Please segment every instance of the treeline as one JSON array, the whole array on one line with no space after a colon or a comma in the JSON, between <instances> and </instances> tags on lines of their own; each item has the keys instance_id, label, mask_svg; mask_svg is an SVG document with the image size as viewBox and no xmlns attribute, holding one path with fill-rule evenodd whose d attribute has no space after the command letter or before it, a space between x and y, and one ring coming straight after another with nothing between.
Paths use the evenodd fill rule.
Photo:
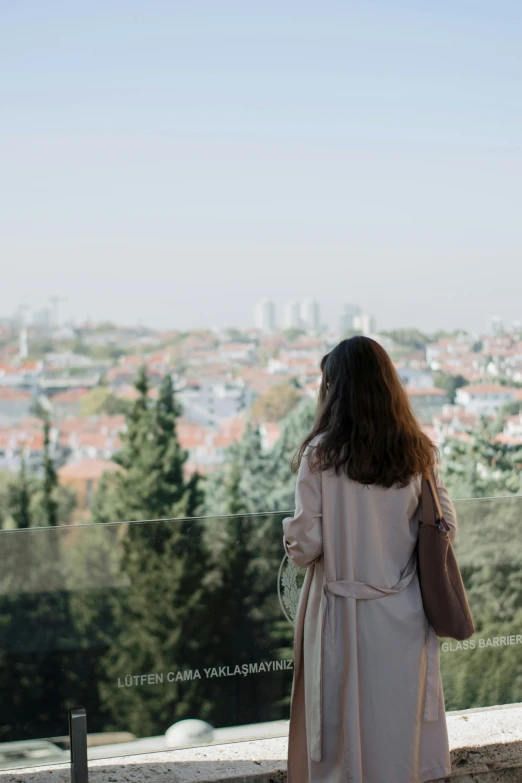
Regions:
<instances>
[{"instance_id":1,"label":"treeline","mask_svg":"<svg viewBox=\"0 0 522 783\"><path fill-rule=\"evenodd\" d=\"M0 475L0 530L8 528L23 529L37 527L54 526L58 524L69 524L76 504L74 493L66 487L59 485L51 450L50 437L51 423L47 414L43 412L42 425L44 444L44 456L41 476L37 476L29 472L22 454L19 472L14 476L5 472Z\"/></svg>"}]
</instances>

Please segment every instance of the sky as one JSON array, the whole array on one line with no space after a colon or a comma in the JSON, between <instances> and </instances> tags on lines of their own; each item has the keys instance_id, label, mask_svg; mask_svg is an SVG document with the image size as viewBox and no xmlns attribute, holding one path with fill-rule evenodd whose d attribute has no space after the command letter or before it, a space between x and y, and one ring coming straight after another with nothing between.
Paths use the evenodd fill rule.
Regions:
<instances>
[{"instance_id":1,"label":"sky","mask_svg":"<svg viewBox=\"0 0 522 783\"><path fill-rule=\"evenodd\" d=\"M265 0L91 0L87 3L22 0L0 4L0 316L9 316L22 304L38 310L59 295L61 318L106 320L164 328L251 326L255 302L266 295L277 303L279 314L288 299L316 298L324 320L334 326L343 302L354 302L376 317L378 328L407 327L483 330L492 314L509 321L522 319L522 224L520 213L522 178L522 5L504 0L385 0L381 2Z\"/></svg>"}]
</instances>

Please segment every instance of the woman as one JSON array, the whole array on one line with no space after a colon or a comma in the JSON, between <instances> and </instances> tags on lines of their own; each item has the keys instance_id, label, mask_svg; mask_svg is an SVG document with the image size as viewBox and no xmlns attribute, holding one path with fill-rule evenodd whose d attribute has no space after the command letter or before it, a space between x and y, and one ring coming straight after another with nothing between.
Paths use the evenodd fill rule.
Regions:
<instances>
[{"instance_id":1,"label":"woman","mask_svg":"<svg viewBox=\"0 0 522 783\"><path fill-rule=\"evenodd\" d=\"M296 618L294 683L290 725L288 783L419 783L450 775L449 751L440 670L438 641L424 614L416 568L416 548L420 515L421 476L433 469L443 510L453 540L456 530L455 510L437 472L436 449L415 420L404 388L385 350L372 339L358 336L342 342L321 361L322 377L316 423L297 455L293 468L298 471L295 516L283 521L286 552L297 566L308 569Z\"/></svg>"}]
</instances>

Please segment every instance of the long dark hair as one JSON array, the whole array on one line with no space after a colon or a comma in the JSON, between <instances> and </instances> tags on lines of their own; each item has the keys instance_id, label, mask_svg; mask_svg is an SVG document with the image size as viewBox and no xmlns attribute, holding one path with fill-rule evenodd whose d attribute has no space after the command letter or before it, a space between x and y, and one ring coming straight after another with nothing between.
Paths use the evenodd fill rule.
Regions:
<instances>
[{"instance_id":1,"label":"long dark hair","mask_svg":"<svg viewBox=\"0 0 522 783\"><path fill-rule=\"evenodd\" d=\"M413 412L405 389L387 353L379 343L367 337L355 336L338 344L321 362L322 378L315 424L294 458L293 469L297 471L308 447L312 444L306 456L312 471L334 470L338 474L344 472L352 479L364 485L376 484L388 488L396 485L405 487L414 476L426 473L437 459L437 449L421 428Z\"/></svg>"}]
</instances>

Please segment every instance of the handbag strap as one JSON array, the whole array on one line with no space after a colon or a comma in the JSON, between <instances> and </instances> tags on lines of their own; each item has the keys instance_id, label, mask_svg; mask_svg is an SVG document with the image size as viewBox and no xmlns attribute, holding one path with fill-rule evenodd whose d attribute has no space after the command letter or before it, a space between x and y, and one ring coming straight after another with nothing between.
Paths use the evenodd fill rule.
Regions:
<instances>
[{"instance_id":1,"label":"handbag strap","mask_svg":"<svg viewBox=\"0 0 522 783\"><path fill-rule=\"evenodd\" d=\"M443 518L443 514L438 493L433 469L430 469L429 476L422 476L422 516L423 524L437 525Z\"/></svg>"}]
</instances>

